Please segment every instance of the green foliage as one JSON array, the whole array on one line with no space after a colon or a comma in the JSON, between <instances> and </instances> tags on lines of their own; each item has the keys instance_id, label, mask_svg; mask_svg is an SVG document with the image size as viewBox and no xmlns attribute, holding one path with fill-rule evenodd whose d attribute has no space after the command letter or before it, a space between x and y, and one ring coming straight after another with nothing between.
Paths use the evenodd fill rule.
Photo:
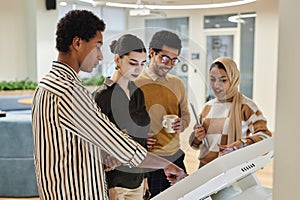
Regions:
<instances>
[{"instance_id":1,"label":"green foliage","mask_svg":"<svg viewBox=\"0 0 300 200\"><path fill-rule=\"evenodd\" d=\"M38 84L37 82L31 81L27 79L23 80L17 81L0 81L0 91L5 90L35 90ZM84 78L82 79L83 85L88 86L98 86L102 85L105 79L106 78L102 75L101 74L93 76L90 78Z\"/></svg>"},{"instance_id":2,"label":"green foliage","mask_svg":"<svg viewBox=\"0 0 300 200\"><path fill-rule=\"evenodd\" d=\"M83 78L82 81L83 85L86 86L98 86L102 85L105 79L105 78L102 74L98 74L98 75L93 76L90 78Z\"/></svg>"},{"instance_id":3,"label":"green foliage","mask_svg":"<svg viewBox=\"0 0 300 200\"><path fill-rule=\"evenodd\" d=\"M27 79L19 81L1 81L0 84L0 91L3 90L35 90L38 84L37 82L31 81Z\"/></svg>"}]
</instances>

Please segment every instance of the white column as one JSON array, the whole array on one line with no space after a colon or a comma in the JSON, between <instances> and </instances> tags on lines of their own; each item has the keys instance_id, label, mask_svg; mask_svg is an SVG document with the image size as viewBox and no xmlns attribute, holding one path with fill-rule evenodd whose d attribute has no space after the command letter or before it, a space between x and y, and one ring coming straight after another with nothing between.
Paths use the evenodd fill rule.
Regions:
<instances>
[{"instance_id":1,"label":"white column","mask_svg":"<svg viewBox=\"0 0 300 200\"><path fill-rule=\"evenodd\" d=\"M300 108L299 104L300 100L300 83L298 82L300 73L300 63L299 65L300 52L299 48L300 44L299 35L300 37L300 30L299 21L300 15L299 10L300 4L300 0L279 0L279 34L278 81L277 89L276 118L275 163L274 167L275 171L273 197L274 200L292 199L299 199L300 177L300 172L299 168L300 164L300 125L299 120Z\"/></svg>"},{"instance_id":2,"label":"white column","mask_svg":"<svg viewBox=\"0 0 300 200\"><path fill-rule=\"evenodd\" d=\"M253 88L253 98L260 108L268 120L268 126L272 132L275 128L275 112L276 96L277 74L277 63L278 43L278 0L263 0L261 1L257 1L256 11L257 17L256 16L255 45L254 59Z\"/></svg>"}]
</instances>

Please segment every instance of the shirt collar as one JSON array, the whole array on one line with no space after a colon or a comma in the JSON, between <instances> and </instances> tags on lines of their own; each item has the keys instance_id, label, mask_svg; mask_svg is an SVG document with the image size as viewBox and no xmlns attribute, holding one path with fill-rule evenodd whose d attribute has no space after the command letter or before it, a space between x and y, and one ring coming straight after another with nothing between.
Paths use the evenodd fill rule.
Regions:
<instances>
[{"instance_id":1,"label":"shirt collar","mask_svg":"<svg viewBox=\"0 0 300 200\"><path fill-rule=\"evenodd\" d=\"M53 61L53 68L57 70L69 79L71 80L75 80L79 82L82 82L75 70L74 70L68 65L62 62L57 61Z\"/></svg>"},{"instance_id":2,"label":"shirt collar","mask_svg":"<svg viewBox=\"0 0 300 200\"><path fill-rule=\"evenodd\" d=\"M106 77L104 83L107 87L111 87L115 85L115 84L119 86L118 84L113 81L110 77ZM135 85L133 81L129 81L128 83L128 87L131 91L133 87L134 90Z\"/></svg>"},{"instance_id":3,"label":"shirt collar","mask_svg":"<svg viewBox=\"0 0 300 200\"><path fill-rule=\"evenodd\" d=\"M106 85L109 87L111 87L115 82L114 81L109 78L111 77L106 77L104 83Z\"/></svg>"},{"instance_id":4,"label":"shirt collar","mask_svg":"<svg viewBox=\"0 0 300 200\"><path fill-rule=\"evenodd\" d=\"M160 78L164 79L168 81L168 74L164 77L157 76L148 66L147 70L146 68L145 71L148 75L153 81L156 81Z\"/></svg>"}]
</instances>

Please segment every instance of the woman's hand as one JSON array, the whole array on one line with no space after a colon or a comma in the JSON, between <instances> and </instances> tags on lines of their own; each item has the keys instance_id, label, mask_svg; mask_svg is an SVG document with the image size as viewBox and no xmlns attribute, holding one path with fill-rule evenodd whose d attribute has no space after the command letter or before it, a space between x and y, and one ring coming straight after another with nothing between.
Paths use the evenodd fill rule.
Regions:
<instances>
[{"instance_id":1,"label":"woman's hand","mask_svg":"<svg viewBox=\"0 0 300 200\"><path fill-rule=\"evenodd\" d=\"M114 157L110 155L107 155L104 159L104 163L105 167L104 171L107 171L105 172L113 170L117 167L121 165L121 162Z\"/></svg>"},{"instance_id":2,"label":"woman's hand","mask_svg":"<svg viewBox=\"0 0 300 200\"><path fill-rule=\"evenodd\" d=\"M155 134L153 132L149 132L147 138L147 149L150 150L151 150L156 143L157 141L155 137Z\"/></svg>"},{"instance_id":3,"label":"woman's hand","mask_svg":"<svg viewBox=\"0 0 300 200\"><path fill-rule=\"evenodd\" d=\"M200 125L196 124L194 127L194 133L193 131L194 137L194 141L192 141L196 144L200 144L202 140L206 137L206 132L204 128L205 127L203 127Z\"/></svg>"},{"instance_id":4,"label":"woman's hand","mask_svg":"<svg viewBox=\"0 0 300 200\"><path fill-rule=\"evenodd\" d=\"M237 141L236 141L233 143L226 145L222 145L218 144L219 148L220 148L220 155L224 155L236 150L239 149L243 147L243 143L239 140Z\"/></svg>"},{"instance_id":5,"label":"woman's hand","mask_svg":"<svg viewBox=\"0 0 300 200\"><path fill-rule=\"evenodd\" d=\"M147 190L149 190L148 182L148 178L144 178L144 190L143 188L145 194L146 189Z\"/></svg>"},{"instance_id":6,"label":"woman's hand","mask_svg":"<svg viewBox=\"0 0 300 200\"><path fill-rule=\"evenodd\" d=\"M109 199L112 200L119 200L117 192L115 189L116 188L110 188L109 191Z\"/></svg>"},{"instance_id":7,"label":"woman's hand","mask_svg":"<svg viewBox=\"0 0 300 200\"><path fill-rule=\"evenodd\" d=\"M145 200L149 200L151 195L150 191L149 190L148 182L148 178L144 178L144 182L143 195L143 199Z\"/></svg>"}]
</instances>

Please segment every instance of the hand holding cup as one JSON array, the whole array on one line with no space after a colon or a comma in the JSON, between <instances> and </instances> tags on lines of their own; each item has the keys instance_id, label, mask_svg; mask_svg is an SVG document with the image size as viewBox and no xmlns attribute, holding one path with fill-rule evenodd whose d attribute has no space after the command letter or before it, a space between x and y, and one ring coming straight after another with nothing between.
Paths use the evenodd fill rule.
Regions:
<instances>
[{"instance_id":1,"label":"hand holding cup","mask_svg":"<svg viewBox=\"0 0 300 200\"><path fill-rule=\"evenodd\" d=\"M179 119L177 115L169 114L168 115L164 115L163 118L162 125L165 129L167 133L174 133L181 130L181 122L180 117Z\"/></svg>"}]
</instances>

